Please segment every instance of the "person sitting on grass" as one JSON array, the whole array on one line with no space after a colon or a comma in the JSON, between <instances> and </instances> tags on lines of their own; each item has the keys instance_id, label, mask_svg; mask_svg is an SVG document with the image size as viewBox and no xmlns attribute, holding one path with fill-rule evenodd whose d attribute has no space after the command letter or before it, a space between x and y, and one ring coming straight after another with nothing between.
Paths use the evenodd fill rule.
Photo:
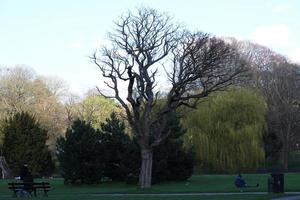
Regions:
<instances>
[{"instance_id":1,"label":"person sitting on grass","mask_svg":"<svg viewBox=\"0 0 300 200\"><path fill-rule=\"evenodd\" d=\"M253 187L257 187L259 186L258 182L256 185L249 186L251 185L247 185L246 181L245 181L240 173L239 173L235 180L235 186L239 188Z\"/></svg>"}]
</instances>

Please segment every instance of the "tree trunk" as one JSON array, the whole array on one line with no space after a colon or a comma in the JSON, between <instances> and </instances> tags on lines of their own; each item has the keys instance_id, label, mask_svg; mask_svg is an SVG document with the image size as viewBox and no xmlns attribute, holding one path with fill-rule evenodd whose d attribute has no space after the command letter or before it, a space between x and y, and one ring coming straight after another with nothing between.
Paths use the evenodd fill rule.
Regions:
<instances>
[{"instance_id":1,"label":"tree trunk","mask_svg":"<svg viewBox=\"0 0 300 200\"><path fill-rule=\"evenodd\" d=\"M288 170L288 159L289 153L288 146L284 145L282 155L282 165L284 170Z\"/></svg>"},{"instance_id":2,"label":"tree trunk","mask_svg":"<svg viewBox=\"0 0 300 200\"><path fill-rule=\"evenodd\" d=\"M284 170L288 170L288 152L285 152L284 161L283 166Z\"/></svg>"},{"instance_id":3,"label":"tree trunk","mask_svg":"<svg viewBox=\"0 0 300 200\"><path fill-rule=\"evenodd\" d=\"M289 148L288 144L289 145L286 139L283 142L281 151L280 155L281 159L281 164L284 170L287 170L288 168L288 160L289 152Z\"/></svg>"},{"instance_id":4,"label":"tree trunk","mask_svg":"<svg viewBox=\"0 0 300 200\"><path fill-rule=\"evenodd\" d=\"M152 162L153 154L152 149L142 149L141 152L141 168L139 178L139 185L141 189L147 189L151 188L152 169Z\"/></svg>"}]
</instances>

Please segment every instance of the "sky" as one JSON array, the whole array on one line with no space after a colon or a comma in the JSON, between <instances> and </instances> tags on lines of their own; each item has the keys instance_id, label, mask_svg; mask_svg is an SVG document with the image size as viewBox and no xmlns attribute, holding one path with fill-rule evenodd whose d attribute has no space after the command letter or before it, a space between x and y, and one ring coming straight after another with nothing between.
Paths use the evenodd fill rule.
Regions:
<instances>
[{"instance_id":1,"label":"sky","mask_svg":"<svg viewBox=\"0 0 300 200\"><path fill-rule=\"evenodd\" d=\"M97 68L91 61L89 57L95 50L108 43L107 33L113 30L113 23L125 12L142 6L154 8L162 12L167 12L175 22L183 24L191 31L201 31L222 37L234 37L240 40L249 40L266 46L288 57L295 62L300 62L300 0L169 0L68 0L0 0L0 66L7 67L13 67L17 65L23 65L33 68L39 75L59 77L69 85L72 92L83 95L86 91L102 84L101 74Z\"/></svg>"}]
</instances>

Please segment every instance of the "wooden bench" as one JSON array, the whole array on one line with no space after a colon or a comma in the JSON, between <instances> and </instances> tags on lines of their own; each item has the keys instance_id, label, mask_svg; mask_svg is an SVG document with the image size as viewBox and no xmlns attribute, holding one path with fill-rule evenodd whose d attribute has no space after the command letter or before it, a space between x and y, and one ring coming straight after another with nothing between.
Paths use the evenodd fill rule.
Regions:
<instances>
[{"instance_id":1,"label":"wooden bench","mask_svg":"<svg viewBox=\"0 0 300 200\"><path fill-rule=\"evenodd\" d=\"M22 194L26 193L32 196L32 191L34 194L34 196L37 196L37 192L38 190L42 190L44 192L44 196L48 196L48 190L49 192L51 188L49 182L27 182L29 183L23 182L11 182L13 183L8 183L8 188L14 192L14 196L16 197L19 195L17 194Z\"/></svg>"}]
</instances>

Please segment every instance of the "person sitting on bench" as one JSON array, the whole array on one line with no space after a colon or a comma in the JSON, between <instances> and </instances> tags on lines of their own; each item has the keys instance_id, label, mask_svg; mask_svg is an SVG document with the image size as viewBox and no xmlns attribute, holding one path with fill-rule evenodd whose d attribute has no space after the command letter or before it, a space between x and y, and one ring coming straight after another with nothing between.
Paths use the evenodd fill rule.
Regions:
<instances>
[{"instance_id":1,"label":"person sitting on bench","mask_svg":"<svg viewBox=\"0 0 300 200\"><path fill-rule=\"evenodd\" d=\"M23 182L24 183L24 187L22 191L21 190L22 196L27 195L26 193L28 193L30 196L33 190L33 177L31 173L28 168L27 164L25 164L21 167L20 172L20 178Z\"/></svg>"},{"instance_id":2,"label":"person sitting on bench","mask_svg":"<svg viewBox=\"0 0 300 200\"><path fill-rule=\"evenodd\" d=\"M28 166L29 165L25 164L21 166L19 174L20 178L20 180L24 181L23 180L25 176L26 177L27 176L29 172Z\"/></svg>"},{"instance_id":3,"label":"person sitting on bench","mask_svg":"<svg viewBox=\"0 0 300 200\"><path fill-rule=\"evenodd\" d=\"M253 186L247 185L247 184L245 180L243 178L241 174L238 174L238 175L235 180L235 186L239 188L254 187L258 187L259 185L260 184L252 185Z\"/></svg>"}]
</instances>

